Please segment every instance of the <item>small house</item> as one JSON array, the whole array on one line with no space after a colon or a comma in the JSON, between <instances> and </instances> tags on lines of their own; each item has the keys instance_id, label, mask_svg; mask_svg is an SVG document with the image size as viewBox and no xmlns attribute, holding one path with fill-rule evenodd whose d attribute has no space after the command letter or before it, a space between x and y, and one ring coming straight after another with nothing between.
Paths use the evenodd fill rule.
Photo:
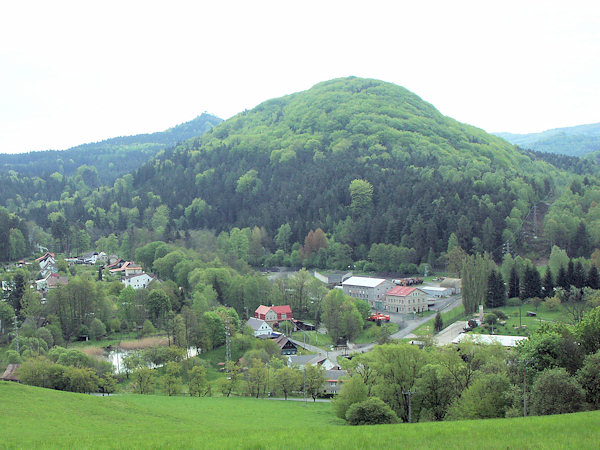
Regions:
<instances>
[{"instance_id":1,"label":"small house","mask_svg":"<svg viewBox=\"0 0 600 450\"><path fill-rule=\"evenodd\" d=\"M271 336L273 332L272 327L268 323L263 320L255 318L249 318L246 324L253 329L255 337L264 336Z\"/></svg>"},{"instance_id":2,"label":"small house","mask_svg":"<svg viewBox=\"0 0 600 450\"><path fill-rule=\"evenodd\" d=\"M293 317L291 307L288 305L274 306L270 306L260 305L256 310L254 316L255 318L263 320L272 326L277 323L284 321L292 321Z\"/></svg>"},{"instance_id":3,"label":"small house","mask_svg":"<svg viewBox=\"0 0 600 450\"><path fill-rule=\"evenodd\" d=\"M293 355L297 354L297 348L295 344L284 335L282 333L275 341L280 348L282 355Z\"/></svg>"}]
</instances>

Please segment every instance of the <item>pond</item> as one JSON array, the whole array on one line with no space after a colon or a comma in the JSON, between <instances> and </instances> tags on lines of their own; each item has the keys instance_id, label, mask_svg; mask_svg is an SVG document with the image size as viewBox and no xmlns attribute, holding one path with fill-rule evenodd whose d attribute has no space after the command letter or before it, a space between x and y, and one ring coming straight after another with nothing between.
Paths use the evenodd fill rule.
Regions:
<instances>
[{"instance_id":1,"label":"pond","mask_svg":"<svg viewBox=\"0 0 600 450\"><path fill-rule=\"evenodd\" d=\"M105 358L113 365L115 373L124 373L123 360L126 356L139 350L125 350L117 347L105 353ZM187 350L187 354L186 358L190 358L195 356L199 353L195 347L189 347ZM152 368L161 367L153 364L149 364L148 367Z\"/></svg>"}]
</instances>

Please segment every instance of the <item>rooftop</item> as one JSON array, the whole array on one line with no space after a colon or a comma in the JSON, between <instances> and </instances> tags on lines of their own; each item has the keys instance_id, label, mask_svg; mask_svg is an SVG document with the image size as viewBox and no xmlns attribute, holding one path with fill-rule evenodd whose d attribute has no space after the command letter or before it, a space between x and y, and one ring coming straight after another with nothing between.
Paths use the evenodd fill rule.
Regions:
<instances>
[{"instance_id":1,"label":"rooftop","mask_svg":"<svg viewBox=\"0 0 600 450\"><path fill-rule=\"evenodd\" d=\"M372 287L376 287L387 280L383 279L366 277L353 276L342 282L342 286L349 286Z\"/></svg>"},{"instance_id":2,"label":"rooftop","mask_svg":"<svg viewBox=\"0 0 600 450\"><path fill-rule=\"evenodd\" d=\"M397 286L392 289L386 293L386 295L404 297L408 295L414 291L418 289L414 287L402 286Z\"/></svg>"},{"instance_id":3,"label":"rooftop","mask_svg":"<svg viewBox=\"0 0 600 450\"><path fill-rule=\"evenodd\" d=\"M473 341L473 342L481 344L489 344L498 343L505 347L515 347L517 343L523 340L527 340L529 337L519 336L498 335L476 334L466 333L462 333L451 342L456 344L465 340Z\"/></svg>"}]
</instances>

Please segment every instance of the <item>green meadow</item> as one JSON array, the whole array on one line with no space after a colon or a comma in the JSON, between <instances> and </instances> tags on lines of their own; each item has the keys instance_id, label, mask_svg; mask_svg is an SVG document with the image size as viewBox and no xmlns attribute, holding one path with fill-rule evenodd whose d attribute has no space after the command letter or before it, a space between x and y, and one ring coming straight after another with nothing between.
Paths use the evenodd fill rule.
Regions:
<instances>
[{"instance_id":1,"label":"green meadow","mask_svg":"<svg viewBox=\"0 0 600 450\"><path fill-rule=\"evenodd\" d=\"M288 448L372 448L378 446L386 448L516 448L598 448L600 411L557 416L451 422L350 427L333 415L330 404L242 398L202 398L126 395L100 397L49 390L0 381L0 438L0 448Z\"/></svg>"}]
</instances>

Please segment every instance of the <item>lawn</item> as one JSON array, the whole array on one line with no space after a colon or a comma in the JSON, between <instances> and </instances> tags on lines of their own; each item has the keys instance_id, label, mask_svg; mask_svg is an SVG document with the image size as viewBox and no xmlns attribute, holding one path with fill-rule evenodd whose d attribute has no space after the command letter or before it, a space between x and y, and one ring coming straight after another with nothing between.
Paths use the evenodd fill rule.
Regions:
<instances>
[{"instance_id":1,"label":"lawn","mask_svg":"<svg viewBox=\"0 0 600 450\"><path fill-rule=\"evenodd\" d=\"M1 448L274 448L461 448L505 449L510 448L597 448L600 435L597 425L600 420L600 411L557 416L432 423L350 427L334 416L329 403L318 403L241 398L199 398L129 395L99 397L49 390L0 381L0 404L5 405L5 413L0 415Z\"/></svg>"},{"instance_id":2,"label":"lawn","mask_svg":"<svg viewBox=\"0 0 600 450\"><path fill-rule=\"evenodd\" d=\"M446 312L442 312L442 316L443 324L444 328L450 325L458 320L464 320L465 318L464 309L463 305L459 305L459 306L451 310ZM415 329L412 333L418 336L425 336L429 334L433 334L435 314L433 314L430 320L426 322L422 325Z\"/></svg>"},{"instance_id":3,"label":"lawn","mask_svg":"<svg viewBox=\"0 0 600 450\"><path fill-rule=\"evenodd\" d=\"M522 336L526 336L539 327L542 322L562 322L569 323L569 318L568 314L562 306L555 310L549 310L542 304L536 309L532 304L525 304L520 308L517 306L506 306L498 309L508 316L504 325L496 324L493 328L494 334ZM488 326L478 327L472 331L475 333L482 333L486 334L492 332ZM536 313L535 317L526 316L528 311ZM485 313L493 311L488 309ZM520 310L522 314L520 318Z\"/></svg>"}]
</instances>

